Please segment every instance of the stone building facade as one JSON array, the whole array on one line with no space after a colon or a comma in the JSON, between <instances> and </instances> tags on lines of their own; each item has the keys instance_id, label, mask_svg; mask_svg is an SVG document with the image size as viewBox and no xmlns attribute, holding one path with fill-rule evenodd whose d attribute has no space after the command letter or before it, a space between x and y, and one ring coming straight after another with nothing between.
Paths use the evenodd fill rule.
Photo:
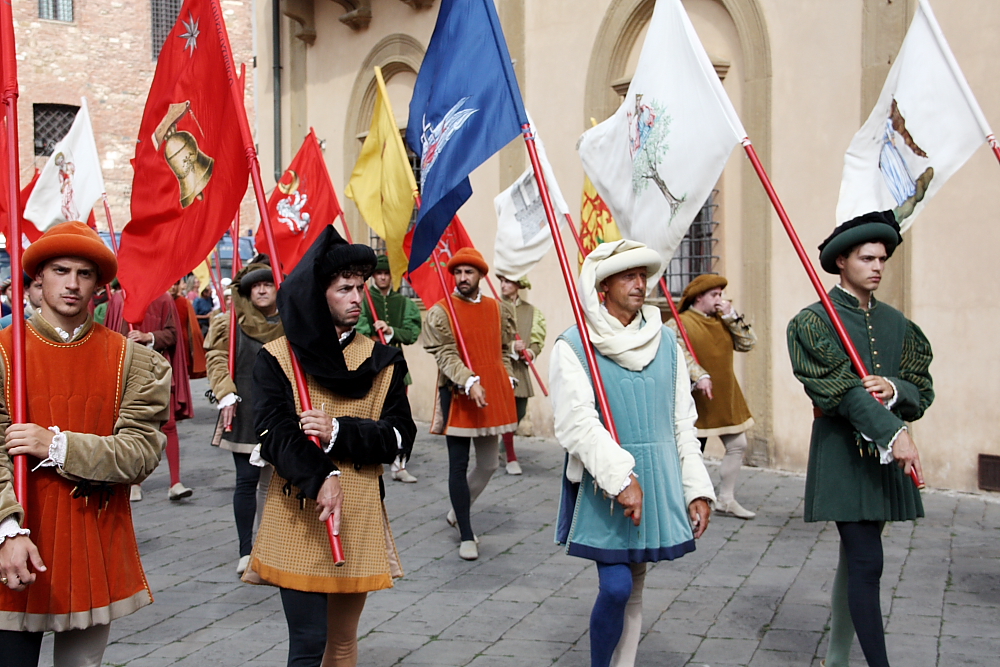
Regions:
<instances>
[{"instance_id":1,"label":"stone building facade","mask_svg":"<svg viewBox=\"0 0 1000 667\"><path fill-rule=\"evenodd\" d=\"M155 70L159 47L172 27L182 4L181 0L27 0L13 3L19 87L19 145L22 188L48 158L46 149L66 132L82 96L87 98L114 224L118 232L131 219L129 204L133 175L131 163L143 110ZM253 73L253 0L220 0L237 65L246 64L248 72ZM253 77L248 75L247 108L252 128L255 124ZM249 228L255 226L256 213L248 197L242 216ZM107 228L102 205L98 202L94 213L100 229Z\"/></svg>"},{"instance_id":2,"label":"stone building facade","mask_svg":"<svg viewBox=\"0 0 1000 667\"><path fill-rule=\"evenodd\" d=\"M871 110L915 10L916 1L684 0L685 6L806 247L813 250L832 229L845 148ZM925 209L894 258L878 295L920 323L935 347L936 404L913 429L931 486L975 490L978 453L1000 454L985 407L1000 401L1000 384L994 381L1000 360L989 332L1000 328L1000 305L987 296L1000 235L987 202L1000 174L985 144ZM340 191L347 184L375 103L373 65L382 67L400 128L405 128L411 89L433 29L439 3L428 0L282 0L277 15L279 54L274 63L274 4L258 2L258 79L261 162L272 186L271 165L287 164L311 126L323 142L331 178ZM731 279L728 294L753 323L761 341L752 353L740 356L738 371L757 423L751 434L751 461L791 470L805 469L812 409L792 374L784 338L788 320L816 297L760 185L738 148L729 160L709 211L710 269ZM568 201L580 196L584 174L574 146L583 130L613 113L633 72L654 0L495 0L526 104L546 142L548 155ZM1000 127L1000 92L992 82L1000 53L1000 5L972 0L934 1L937 17L989 121ZM460 214L477 246L491 259L495 230L494 196L511 183L528 163L520 141L511 144L472 174L473 195ZM573 321L555 258L549 255L530 276L535 287L528 296L549 318L550 341ZM432 387L436 367L418 345L406 351L416 386ZM537 396L530 408L536 431L552 432L549 401ZM410 396L417 418L430 418L432 391L413 391ZM358 238L368 233L351 201L341 199ZM547 351L539 358L543 375L547 369ZM710 454L722 451L720 443L710 443ZM274 105L275 83L280 85L279 103Z\"/></svg>"}]
</instances>

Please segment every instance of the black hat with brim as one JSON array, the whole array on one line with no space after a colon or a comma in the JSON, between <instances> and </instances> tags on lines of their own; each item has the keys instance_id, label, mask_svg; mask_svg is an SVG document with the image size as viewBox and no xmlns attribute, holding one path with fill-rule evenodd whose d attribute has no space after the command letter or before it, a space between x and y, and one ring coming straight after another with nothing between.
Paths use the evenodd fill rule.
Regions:
<instances>
[{"instance_id":1,"label":"black hat with brim","mask_svg":"<svg viewBox=\"0 0 1000 667\"><path fill-rule=\"evenodd\" d=\"M250 271L241 277L239 284L239 293L248 298L254 285L261 282L273 282L274 280L272 268L268 267L266 268L258 268Z\"/></svg>"},{"instance_id":2,"label":"black hat with brim","mask_svg":"<svg viewBox=\"0 0 1000 667\"><path fill-rule=\"evenodd\" d=\"M895 249L903 240L892 209L887 211L867 213L839 225L829 237L819 246L821 267L827 272L836 275L841 274L837 264L837 258L859 245L870 242L882 242L885 246L887 256L891 257Z\"/></svg>"}]
</instances>

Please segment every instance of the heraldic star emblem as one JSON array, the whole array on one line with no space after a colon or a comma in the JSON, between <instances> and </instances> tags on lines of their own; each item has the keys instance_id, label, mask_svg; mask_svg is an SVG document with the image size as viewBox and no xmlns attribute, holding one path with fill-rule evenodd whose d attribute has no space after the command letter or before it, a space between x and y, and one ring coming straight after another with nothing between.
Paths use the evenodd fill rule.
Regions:
<instances>
[{"instance_id":1,"label":"heraldic star emblem","mask_svg":"<svg viewBox=\"0 0 1000 667\"><path fill-rule=\"evenodd\" d=\"M190 56L193 57L194 51L197 47L197 40L200 35L199 24L200 20L194 18L190 11L188 21L180 20L187 31L177 36L185 41L184 50L190 49Z\"/></svg>"},{"instance_id":2,"label":"heraldic star emblem","mask_svg":"<svg viewBox=\"0 0 1000 667\"><path fill-rule=\"evenodd\" d=\"M423 131L421 137L422 150L421 167L421 190L423 190L426 177L451 137L455 134L478 109L465 109L461 108L470 97L466 96L453 106L436 126L428 125L425 115L422 122Z\"/></svg>"}]
</instances>

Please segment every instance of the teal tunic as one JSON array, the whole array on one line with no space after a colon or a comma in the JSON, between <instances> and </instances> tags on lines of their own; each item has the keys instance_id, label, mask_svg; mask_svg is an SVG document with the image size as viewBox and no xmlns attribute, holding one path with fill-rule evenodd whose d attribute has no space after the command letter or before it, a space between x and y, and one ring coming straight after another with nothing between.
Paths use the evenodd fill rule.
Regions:
<instances>
[{"instance_id":1,"label":"teal tunic","mask_svg":"<svg viewBox=\"0 0 1000 667\"><path fill-rule=\"evenodd\" d=\"M935 398L929 368L932 357L931 346L919 328L895 309L873 299L868 310L859 307L857 299L837 286L829 294L848 333L870 373L888 378L896 387L897 397L890 411L865 391L823 307L818 302L801 311L788 325L787 337L793 370L816 407L807 472L804 521L909 521L925 514L918 489L896 464L882 465L875 445L887 446L906 422L918 420Z\"/></svg>"},{"instance_id":2,"label":"teal tunic","mask_svg":"<svg viewBox=\"0 0 1000 667\"><path fill-rule=\"evenodd\" d=\"M653 562L678 558L695 549L695 542L684 498L681 464L674 432L674 414L677 359L677 341L671 330L664 326L657 355L642 371L629 371L594 350L622 446L634 457L636 474L643 492L642 520L638 527L597 486L592 475L585 470L581 483L573 484L563 475L564 484L555 542L566 545L567 554L606 563ZM571 346L584 369L589 373L578 330L575 325L559 337Z\"/></svg>"}]
</instances>

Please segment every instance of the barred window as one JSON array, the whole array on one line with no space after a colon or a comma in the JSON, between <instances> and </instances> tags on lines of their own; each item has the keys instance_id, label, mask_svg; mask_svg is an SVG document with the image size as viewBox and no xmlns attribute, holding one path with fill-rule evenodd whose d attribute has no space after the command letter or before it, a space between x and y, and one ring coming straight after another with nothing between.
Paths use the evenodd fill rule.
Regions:
<instances>
[{"instance_id":1,"label":"barred window","mask_svg":"<svg viewBox=\"0 0 1000 667\"><path fill-rule=\"evenodd\" d=\"M74 5L73 0L39 0L39 18L67 22L72 22L74 19Z\"/></svg>"},{"instance_id":2,"label":"barred window","mask_svg":"<svg viewBox=\"0 0 1000 667\"><path fill-rule=\"evenodd\" d=\"M719 190L713 190L705 204L699 212L668 266L665 277L671 293L674 297L679 297L689 282L699 275L713 273L715 264L719 257L715 254L715 247L719 240L714 237L714 232L719 223L716 219L717 205L715 201Z\"/></svg>"},{"instance_id":3,"label":"barred window","mask_svg":"<svg viewBox=\"0 0 1000 667\"><path fill-rule=\"evenodd\" d=\"M151 7L152 59L156 60L167 37L177 21L182 4L182 0L151 0Z\"/></svg>"},{"instance_id":4,"label":"barred window","mask_svg":"<svg viewBox=\"0 0 1000 667\"><path fill-rule=\"evenodd\" d=\"M72 125L79 107L74 105L54 104L33 104L34 133L34 155L39 156L48 156L52 154L54 146L65 137Z\"/></svg>"}]
</instances>

